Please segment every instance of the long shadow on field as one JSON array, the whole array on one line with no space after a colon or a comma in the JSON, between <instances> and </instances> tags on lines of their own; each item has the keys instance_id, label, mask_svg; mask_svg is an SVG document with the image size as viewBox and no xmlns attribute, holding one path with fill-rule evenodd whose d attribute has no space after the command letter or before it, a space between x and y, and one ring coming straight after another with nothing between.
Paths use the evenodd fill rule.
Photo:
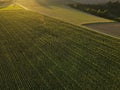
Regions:
<instances>
[{"instance_id":1,"label":"long shadow on field","mask_svg":"<svg viewBox=\"0 0 120 90\"><path fill-rule=\"evenodd\" d=\"M52 9L51 6L53 5L49 4L49 2L45 0L35 0L36 2L37 3L41 6L46 7L44 8Z\"/></svg>"},{"instance_id":2,"label":"long shadow on field","mask_svg":"<svg viewBox=\"0 0 120 90\"><path fill-rule=\"evenodd\" d=\"M35 0L37 3L47 8L52 9L51 6L57 6L62 5L66 5L71 4L76 2L72 0L67 1L63 0Z\"/></svg>"}]
</instances>

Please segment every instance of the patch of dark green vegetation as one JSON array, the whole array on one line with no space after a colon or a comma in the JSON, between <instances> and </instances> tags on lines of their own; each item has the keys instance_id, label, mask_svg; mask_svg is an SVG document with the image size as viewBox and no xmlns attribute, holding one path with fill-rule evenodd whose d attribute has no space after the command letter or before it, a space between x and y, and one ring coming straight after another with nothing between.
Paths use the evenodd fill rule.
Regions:
<instances>
[{"instance_id":1,"label":"patch of dark green vegetation","mask_svg":"<svg viewBox=\"0 0 120 90\"><path fill-rule=\"evenodd\" d=\"M111 19L116 21L120 22L120 2L119 1L113 2L110 1L110 2L103 4L83 4L77 3L68 5L74 8L88 13L98 16L105 18Z\"/></svg>"},{"instance_id":2,"label":"patch of dark green vegetation","mask_svg":"<svg viewBox=\"0 0 120 90\"><path fill-rule=\"evenodd\" d=\"M41 15L23 10L14 11L0 11L0 89L3 90L119 90L120 88L120 39L115 39L115 38L104 35L76 26L54 19Z\"/></svg>"}]
</instances>

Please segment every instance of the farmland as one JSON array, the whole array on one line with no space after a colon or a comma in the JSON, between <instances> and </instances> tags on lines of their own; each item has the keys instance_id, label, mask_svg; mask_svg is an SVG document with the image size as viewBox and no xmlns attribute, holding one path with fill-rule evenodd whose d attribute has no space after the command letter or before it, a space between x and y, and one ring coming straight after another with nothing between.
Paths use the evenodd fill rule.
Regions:
<instances>
[{"instance_id":1,"label":"farmland","mask_svg":"<svg viewBox=\"0 0 120 90\"><path fill-rule=\"evenodd\" d=\"M33 11L38 12L38 13L46 15L50 17L54 18L67 22L71 23L75 25L79 25L80 26L82 24L88 23L103 22L112 22L114 21L106 19L98 17L97 17L93 15L88 14L81 11L77 10L74 9L69 7L67 4L69 1L73 1L71 0L28 0L30 1L22 0L17 0L17 4L18 3L32 10Z\"/></svg>"},{"instance_id":2,"label":"farmland","mask_svg":"<svg viewBox=\"0 0 120 90\"><path fill-rule=\"evenodd\" d=\"M83 25L94 30L105 33L109 35L115 36L116 37L120 37L120 23L116 22L117 23L113 22L115 23L97 23L85 24Z\"/></svg>"},{"instance_id":3,"label":"farmland","mask_svg":"<svg viewBox=\"0 0 120 90\"><path fill-rule=\"evenodd\" d=\"M42 15L38 14L34 12L28 11L21 9L11 9L6 8L5 10L0 10L0 89L3 90L11 90L9 89L16 90L119 90L120 88L120 39L115 38L108 36L80 27L69 24L62 21L58 20Z\"/></svg>"}]
</instances>

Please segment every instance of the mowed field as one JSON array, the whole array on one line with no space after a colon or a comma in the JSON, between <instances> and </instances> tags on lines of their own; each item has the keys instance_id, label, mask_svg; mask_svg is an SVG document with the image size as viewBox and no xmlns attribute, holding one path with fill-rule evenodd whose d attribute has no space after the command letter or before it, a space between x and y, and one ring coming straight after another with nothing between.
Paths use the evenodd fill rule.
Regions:
<instances>
[{"instance_id":1,"label":"mowed field","mask_svg":"<svg viewBox=\"0 0 120 90\"><path fill-rule=\"evenodd\" d=\"M65 0L67 1L63 0L28 0L30 1L22 0L17 0L17 4L18 3L26 7L31 10L39 13L42 14L46 15L50 17L58 19L63 21L68 22L75 25L79 25L80 26L82 24L90 23L103 22L112 22L114 21L110 20L102 18L92 15L91 15L87 13L81 12L83 11L76 10L68 6L67 4L72 3L72 0Z\"/></svg>"},{"instance_id":2,"label":"mowed field","mask_svg":"<svg viewBox=\"0 0 120 90\"><path fill-rule=\"evenodd\" d=\"M42 15L21 9L15 10L0 10L0 89L3 90L119 90L120 88L120 39L114 38L104 35L70 24Z\"/></svg>"},{"instance_id":3,"label":"mowed field","mask_svg":"<svg viewBox=\"0 0 120 90\"><path fill-rule=\"evenodd\" d=\"M96 30L100 32L107 33L105 34L111 35L117 37L119 37L120 39L120 23L118 22L114 23L116 22L112 23L98 23L84 24L84 26L85 26L92 29Z\"/></svg>"}]
</instances>

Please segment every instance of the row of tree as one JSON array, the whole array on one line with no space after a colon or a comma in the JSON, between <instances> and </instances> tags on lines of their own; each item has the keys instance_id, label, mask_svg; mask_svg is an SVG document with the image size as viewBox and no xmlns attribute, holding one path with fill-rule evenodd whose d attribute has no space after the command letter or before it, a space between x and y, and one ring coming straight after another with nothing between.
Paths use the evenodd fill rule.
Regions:
<instances>
[{"instance_id":1,"label":"row of tree","mask_svg":"<svg viewBox=\"0 0 120 90\"><path fill-rule=\"evenodd\" d=\"M81 3L70 4L71 7L84 11L89 13L92 14L102 17L115 20L118 21L120 21L120 2L119 1L113 2L109 1L111 2L109 2L102 4L79 4Z\"/></svg>"}]
</instances>

